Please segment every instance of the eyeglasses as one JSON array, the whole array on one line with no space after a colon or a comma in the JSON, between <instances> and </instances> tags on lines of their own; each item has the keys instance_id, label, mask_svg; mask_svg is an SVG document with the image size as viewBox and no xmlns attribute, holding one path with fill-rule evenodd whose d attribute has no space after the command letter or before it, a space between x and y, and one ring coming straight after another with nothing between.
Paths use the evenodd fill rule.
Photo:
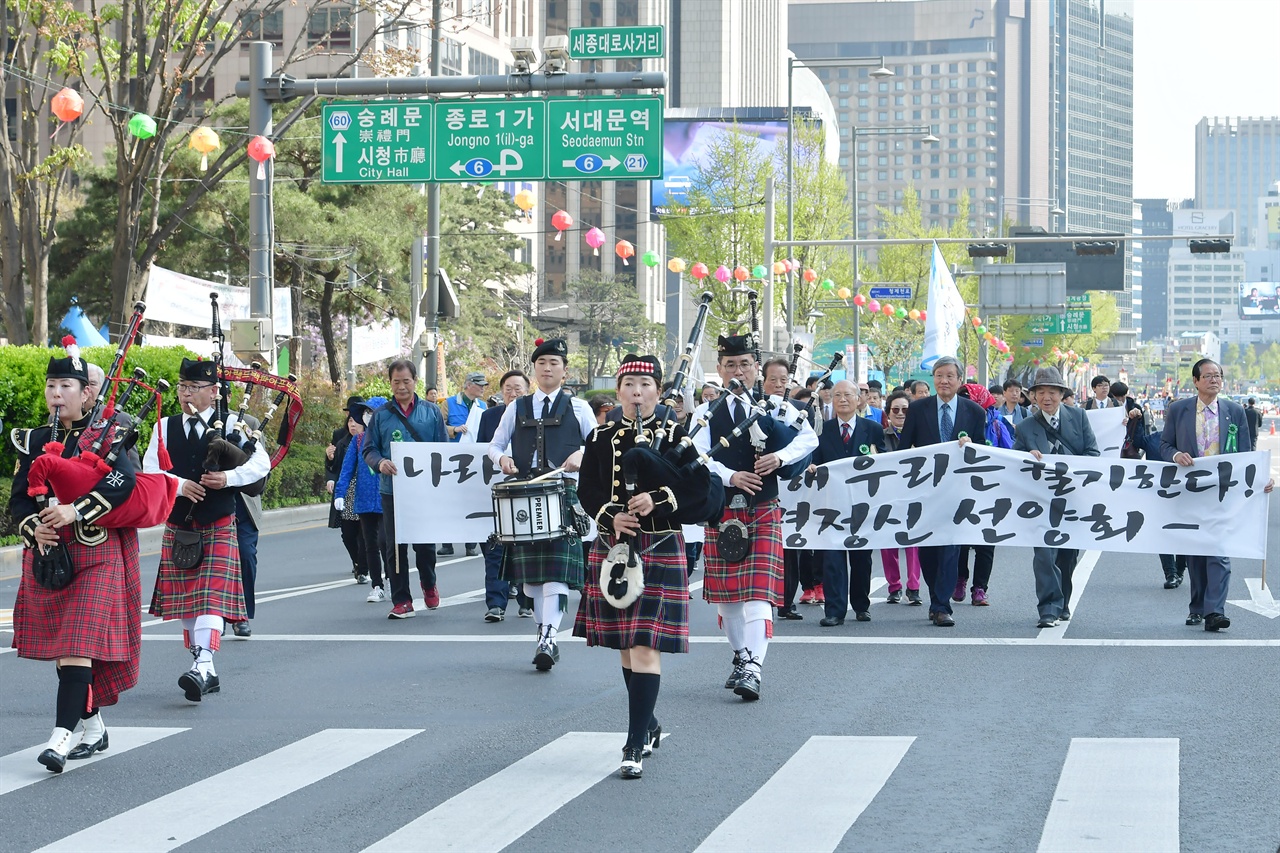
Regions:
<instances>
[{"instance_id":1,"label":"eyeglasses","mask_svg":"<svg viewBox=\"0 0 1280 853\"><path fill-rule=\"evenodd\" d=\"M1223 374L1213 373L1201 373L1198 379L1205 380L1223 380Z\"/></svg>"},{"instance_id":2,"label":"eyeglasses","mask_svg":"<svg viewBox=\"0 0 1280 853\"><path fill-rule=\"evenodd\" d=\"M905 415L908 411L908 407L900 407L897 406L889 408L889 412L892 414L901 414Z\"/></svg>"},{"instance_id":3,"label":"eyeglasses","mask_svg":"<svg viewBox=\"0 0 1280 853\"><path fill-rule=\"evenodd\" d=\"M177 387L179 393L192 394L202 389L215 387L213 383L205 384L196 384L180 383Z\"/></svg>"}]
</instances>

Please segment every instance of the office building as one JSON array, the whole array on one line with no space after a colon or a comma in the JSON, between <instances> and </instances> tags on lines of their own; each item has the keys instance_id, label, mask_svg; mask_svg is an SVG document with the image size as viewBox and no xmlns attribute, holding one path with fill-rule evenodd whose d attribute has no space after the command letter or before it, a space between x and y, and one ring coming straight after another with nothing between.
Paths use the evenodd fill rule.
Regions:
<instances>
[{"instance_id":1,"label":"office building","mask_svg":"<svg viewBox=\"0 0 1280 853\"><path fill-rule=\"evenodd\" d=\"M1220 332L1223 321L1231 322L1239 314L1239 288L1245 277L1245 261L1242 251L1217 254L1192 255L1186 247L1175 246L1169 250L1168 264L1169 284L1168 329L1167 336L1179 338L1187 333Z\"/></svg>"},{"instance_id":2,"label":"office building","mask_svg":"<svg viewBox=\"0 0 1280 853\"><path fill-rule=\"evenodd\" d=\"M1280 178L1280 118L1204 117L1196 126L1196 205L1201 209L1222 208L1235 210L1240 246L1265 248L1268 236L1258 230L1257 219L1258 199L1265 197Z\"/></svg>"},{"instance_id":3,"label":"office building","mask_svg":"<svg viewBox=\"0 0 1280 853\"><path fill-rule=\"evenodd\" d=\"M1168 286L1170 241L1136 241L1133 250L1134 270L1141 270L1141 297L1140 320L1133 324L1140 340L1150 341L1168 337ZM1145 235L1172 235L1172 214L1169 199L1135 199L1133 233Z\"/></svg>"}]
</instances>

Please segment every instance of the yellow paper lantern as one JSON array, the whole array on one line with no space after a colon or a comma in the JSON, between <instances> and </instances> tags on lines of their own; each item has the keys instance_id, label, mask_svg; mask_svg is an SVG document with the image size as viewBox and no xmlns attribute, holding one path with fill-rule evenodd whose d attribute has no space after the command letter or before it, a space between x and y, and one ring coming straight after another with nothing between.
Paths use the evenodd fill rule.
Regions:
<instances>
[{"instance_id":1,"label":"yellow paper lantern","mask_svg":"<svg viewBox=\"0 0 1280 853\"><path fill-rule=\"evenodd\" d=\"M219 148L221 144L218 134L211 128L202 126L195 129L191 134L188 141L188 146L202 155L200 167L202 171L207 170L208 162L208 155Z\"/></svg>"},{"instance_id":2,"label":"yellow paper lantern","mask_svg":"<svg viewBox=\"0 0 1280 853\"><path fill-rule=\"evenodd\" d=\"M524 189L516 193L514 197L514 201L517 207L522 211L527 212L532 209L535 203L535 199L533 194L530 190Z\"/></svg>"},{"instance_id":3,"label":"yellow paper lantern","mask_svg":"<svg viewBox=\"0 0 1280 853\"><path fill-rule=\"evenodd\" d=\"M843 300L846 300L850 298L852 291L847 287L840 287L836 292L838 297Z\"/></svg>"},{"instance_id":4,"label":"yellow paper lantern","mask_svg":"<svg viewBox=\"0 0 1280 853\"><path fill-rule=\"evenodd\" d=\"M677 257L670 260L667 265L670 272L678 274L683 273L686 268L686 262L682 259Z\"/></svg>"},{"instance_id":5,"label":"yellow paper lantern","mask_svg":"<svg viewBox=\"0 0 1280 853\"><path fill-rule=\"evenodd\" d=\"M782 261L775 261L772 265L772 270L774 275L784 275L787 271L786 263Z\"/></svg>"}]
</instances>

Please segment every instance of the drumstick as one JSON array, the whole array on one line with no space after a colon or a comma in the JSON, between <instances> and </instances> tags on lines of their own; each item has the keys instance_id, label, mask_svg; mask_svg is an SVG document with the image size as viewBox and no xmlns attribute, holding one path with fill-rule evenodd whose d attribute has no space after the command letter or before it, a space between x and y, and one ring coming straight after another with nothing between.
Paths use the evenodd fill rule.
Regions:
<instances>
[{"instance_id":1,"label":"drumstick","mask_svg":"<svg viewBox=\"0 0 1280 853\"><path fill-rule=\"evenodd\" d=\"M566 468L563 466L533 478L526 482L535 483L547 479L564 472Z\"/></svg>"}]
</instances>

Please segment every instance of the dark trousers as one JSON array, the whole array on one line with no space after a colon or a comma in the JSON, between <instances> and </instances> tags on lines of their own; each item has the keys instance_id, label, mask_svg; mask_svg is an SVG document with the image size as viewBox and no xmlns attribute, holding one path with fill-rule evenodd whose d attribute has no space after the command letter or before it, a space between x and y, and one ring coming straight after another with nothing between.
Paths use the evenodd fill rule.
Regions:
<instances>
[{"instance_id":1,"label":"dark trousers","mask_svg":"<svg viewBox=\"0 0 1280 853\"><path fill-rule=\"evenodd\" d=\"M382 518L381 513L363 513L358 515L358 523L360 538L361 569L369 576L372 587L382 587L384 583L382 569L385 544L383 537Z\"/></svg>"},{"instance_id":2,"label":"dark trousers","mask_svg":"<svg viewBox=\"0 0 1280 853\"><path fill-rule=\"evenodd\" d=\"M253 619L255 614L255 587L257 563L257 548L259 533L248 510L244 508L241 499L236 499L236 527L240 558L241 579L247 619Z\"/></svg>"},{"instance_id":3,"label":"dark trousers","mask_svg":"<svg viewBox=\"0 0 1280 853\"><path fill-rule=\"evenodd\" d=\"M824 610L827 617L844 618L850 605L855 612L870 610L869 598L872 569L872 553L871 550L823 551L824 573L823 582L825 605Z\"/></svg>"},{"instance_id":4,"label":"dark trousers","mask_svg":"<svg viewBox=\"0 0 1280 853\"><path fill-rule=\"evenodd\" d=\"M969 565L969 556L972 551L973 557L973 576L972 587L987 591L994 559L994 545L959 545L957 585L963 580L967 582L970 576Z\"/></svg>"},{"instance_id":5,"label":"dark trousers","mask_svg":"<svg viewBox=\"0 0 1280 853\"><path fill-rule=\"evenodd\" d=\"M1187 557L1187 563L1190 592L1190 600L1189 613L1207 615L1211 613L1224 614L1231 573L1229 557L1192 555Z\"/></svg>"},{"instance_id":6,"label":"dark trousers","mask_svg":"<svg viewBox=\"0 0 1280 853\"><path fill-rule=\"evenodd\" d=\"M1166 577L1173 575L1180 577L1184 575L1187 569L1187 557L1184 555L1160 554L1159 557L1163 571Z\"/></svg>"},{"instance_id":7,"label":"dark trousers","mask_svg":"<svg viewBox=\"0 0 1280 853\"><path fill-rule=\"evenodd\" d=\"M389 581L390 593L393 604L400 604L413 601L409 586L408 544L398 544L396 539L393 496L384 494L381 497L383 509L382 520L384 541L384 555L386 562L386 574ZM424 591L436 586L436 545L428 544L413 544L416 566L419 571L421 585Z\"/></svg>"},{"instance_id":8,"label":"dark trousers","mask_svg":"<svg viewBox=\"0 0 1280 853\"><path fill-rule=\"evenodd\" d=\"M802 560L802 551L795 549L784 549L784 601L782 610L788 611L794 608L796 594L800 584L799 576L800 572L799 564Z\"/></svg>"},{"instance_id":9,"label":"dark trousers","mask_svg":"<svg viewBox=\"0 0 1280 853\"><path fill-rule=\"evenodd\" d=\"M687 570L687 576L691 576L696 569L697 563L702 554L703 546L703 542L686 542L685 547L685 551Z\"/></svg>"},{"instance_id":10,"label":"dark trousers","mask_svg":"<svg viewBox=\"0 0 1280 853\"><path fill-rule=\"evenodd\" d=\"M485 568L485 598L486 608L499 608L505 612L510 592L509 583L501 577L501 572L504 550L502 544L485 542L481 546L481 552L483 556Z\"/></svg>"},{"instance_id":11,"label":"dark trousers","mask_svg":"<svg viewBox=\"0 0 1280 853\"><path fill-rule=\"evenodd\" d=\"M353 574L368 573L365 566L364 549L359 520L352 520L340 519L340 525L341 539L352 561Z\"/></svg>"},{"instance_id":12,"label":"dark trousers","mask_svg":"<svg viewBox=\"0 0 1280 853\"><path fill-rule=\"evenodd\" d=\"M1036 546L1033 550L1033 567L1038 603L1038 613L1041 618L1056 618L1060 616L1063 609L1069 609L1073 590L1072 577L1079 553L1076 549L1060 549Z\"/></svg>"},{"instance_id":13,"label":"dark trousers","mask_svg":"<svg viewBox=\"0 0 1280 853\"><path fill-rule=\"evenodd\" d=\"M952 545L944 546L919 546L919 555L922 577L930 591L930 612L939 612L952 613L951 596L958 579L958 569L959 547Z\"/></svg>"}]
</instances>

